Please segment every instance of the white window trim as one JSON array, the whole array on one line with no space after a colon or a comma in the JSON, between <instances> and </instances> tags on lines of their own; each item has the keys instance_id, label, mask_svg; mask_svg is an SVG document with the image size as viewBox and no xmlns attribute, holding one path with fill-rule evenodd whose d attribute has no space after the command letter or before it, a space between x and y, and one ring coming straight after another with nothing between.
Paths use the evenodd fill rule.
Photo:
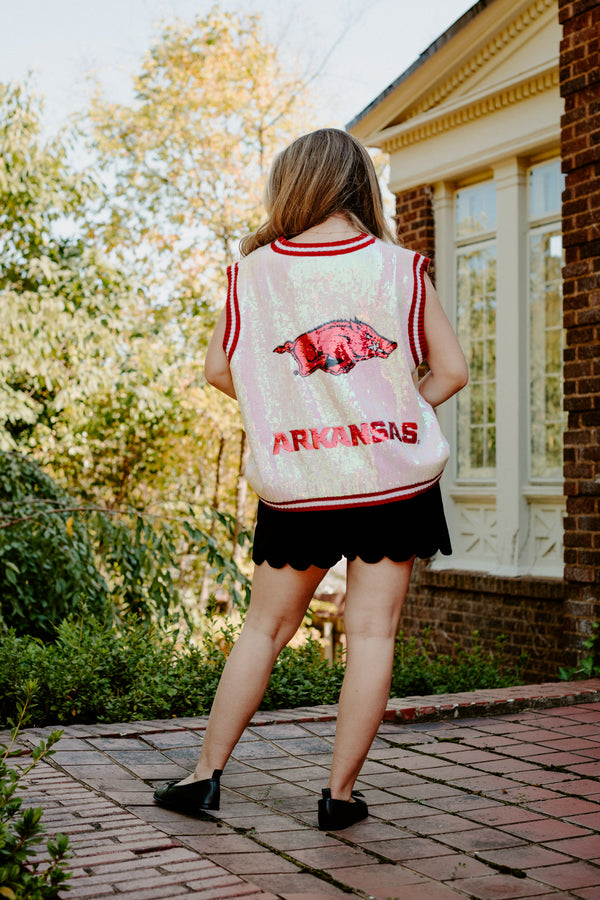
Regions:
<instances>
[{"instance_id":1,"label":"white window trim","mask_svg":"<svg viewBox=\"0 0 600 900\"><path fill-rule=\"evenodd\" d=\"M527 252L527 271L531 273L531 235L546 233L553 231L561 232L561 213L560 206L553 212L535 216L531 214L530 208L531 204L528 190L528 229ZM542 491L546 491L548 497L552 496L552 491L557 489L562 491L563 480L562 476L533 476L531 470L531 453L529 450L528 455L529 466L528 471L528 484L537 488L542 485ZM532 165L528 169L529 174L534 170L545 166L550 162L560 162L560 156L552 160L548 160ZM528 319L528 370L531 371L531 350L530 319ZM531 441L532 429L531 403L529 407L528 430L528 440ZM529 279L527 290L527 301L529 306L531 299L531 284ZM565 417L565 431L566 429L566 415ZM528 179L528 188L530 184Z\"/></svg>"},{"instance_id":2,"label":"white window trim","mask_svg":"<svg viewBox=\"0 0 600 900\"><path fill-rule=\"evenodd\" d=\"M493 171L497 194L496 250L497 254L496 336L497 340L496 367L496 479L471 481L457 478L456 444L453 448L453 458L441 482L455 554L450 557L435 557L432 569L462 569L504 576L531 574L550 577L562 577L562 537L558 538L564 507L561 485L558 481L545 483L530 478L529 463L530 420L529 375L529 217L527 175L530 168L519 157L512 157L495 164ZM455 183L441 181L435 185L434 202L436 245L436 282L442 303L451 321L456 322L456 300ZM468 550L469 515L481 510L482 528L490 529L489 539L481 541L482 552ZM457 401L454 397L440 408L439 417L444 433L453 438L456 433ZM514 353L503 352L502 347L514 347Z\"/></svg>"}]
</instances>

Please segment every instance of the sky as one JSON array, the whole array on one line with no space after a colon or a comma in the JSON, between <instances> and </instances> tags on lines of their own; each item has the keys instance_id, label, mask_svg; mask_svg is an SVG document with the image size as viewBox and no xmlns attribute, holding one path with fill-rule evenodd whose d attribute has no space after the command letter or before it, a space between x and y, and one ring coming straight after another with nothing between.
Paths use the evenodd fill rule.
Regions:
<instances>
[{"instance_id":1,"label":"sky","mask_svg":"<svg viewBox=\"0 0 600 900\"><path fill-rule=\"evenodd\" d=\"M302 71L320 72L313 85L317 101L317 125L343 127L404 71L422 51L473 5L474 0L301 0L220 0L220 8L260 14L267 39L300 65ZM126 102L131 100L131 76L139 70L141 58L151 44L158 24L178 18L189 21L208 12L214 0L18 0L0 0L2 27L0 34L0 82L23 81L31 71L35 88L45 99L44 126L47 133L56 133L72 113L84 110L91 92L90 76L98 80L109 101Z\"/></svg>"}]
</instances>

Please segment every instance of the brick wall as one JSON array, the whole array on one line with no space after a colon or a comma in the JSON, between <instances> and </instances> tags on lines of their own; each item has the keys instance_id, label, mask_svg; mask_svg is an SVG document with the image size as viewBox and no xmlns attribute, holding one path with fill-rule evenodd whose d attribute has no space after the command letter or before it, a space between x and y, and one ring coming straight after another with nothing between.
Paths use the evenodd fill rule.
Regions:
<instances>
[{"instance_id":1,"label":"brick wall","mask_svg":"<svg viewBox=\"0 0 600 900\"><path fill-rule=\"evenodd\" d=\"M402 245L422 254L430 259L429 275L434 280L435 229L434 224L433 199L433 191L431 187L424 185L402 192L396 196L396 212L397 232Z\"/></svg>"},{"instance_id":2,"label":"brick wall","mask_svg":"<svg viewBox=\"0 0 600 900\"><path fill-rule=\"evenodd\" d=\"M563 634L565 623L565 585L560 579L518 578L503 578L461 571L430 571L425 563L417 561L403 610L400 628L408 635L421 636L425 627L430 627L430 646L437 653L451 653L455 645L471 648L473 631L478 631L481 644L485 650L496 651L498 637L504 636L503 648L506 661L515 665L524 653L527 658L522 670L525 680L531 683L556 680L559 666L565 665L565 642Z\"/></svg>"},{"instance_id":3,"label":"brick wall","mask_svg":"<svg viewBox=\"0 0 600 900\"><path fill-rule=\"evenodd\" d=\"M484 647L493 649L497 635L506 634L506 657L516 661L523 650L527 652L526 680L556 679L558 665L573 665L579 656L584 638L591 633L593 621L600 618L600 121L600 4L595 0L557 0L564 34L560 49L560 81L565 110L561 123L561 152L566 183L563 199L563 232L565 252L564 284L565 366L565 406L568 413L564 467L567 514L565 521L565 580L503 579L463 572L431 572L425 563L417 563L400 622L404 633L418 635L429 625L433 649L448 652L456 642L468 647L472 630L478 630ZM426 185L404 192L397 197L398 232L404 245L433 258L435 239L431 189Z\"/></svg>"},{"instance_id":4,"label":"brick wall","mask_svg":"<svg viewBox=\"0 0 600 900\"><path fill-rule=\"evenodd\" d=\"M568 585L567 626L571 647L576 650L590 630L593 619L600 616L600 51L600 5L594 0L559 0L559 17L563 30L560 52L560 85L565 107L561 123L561 152L566 182L563 197L563 241L565 250L564 285L564 323L566 334L565 366L565 407L568 414L564 466L567 513L565 521L565 579Z\"/></svg>"},{"instance_id":5,"label":"brick wall","mask_svg":"<svg viewBox=\"0 0 600 900\"><path fill-rule=\"evenodd\" d=\"M470 649L474 631L478 632L481 645L485 650L495 652L498 638L503 635L504 659L514 666L525 653L526 661L522 669L524 679L530 683L557 680L559 666L574 665L577 656L573 649L573 636L589 632L592 602L568 599L568 585L562 579L545 579L529 577L505 578L456 570L431 571L426 562L417 560L403 609L400 626L405 635L421 638L425 629L429 629L430 648L436 653L451 653L455 645Z\"/></svg>"},{"instance_id":6,"label":"brick wall","mask_svg":"<svg viewBox=\"0 0 600 900\"><path fill-rule=\"evenodd\" d=\"M502 578L459 571L431 572L425 562L417 561L403 610L400 626L405 635L421 637L427 627L430 631L430 647L434 652L451 653L456 644L468 649L471 645L473 632L478 631L482 647L495 652L498 637L504 635L505 660L515 665L525 652L527 659L523 672L526 680L530 682L556 679L559 666L575 660L569 657L565 634L572 630L574 619L566 624L565 584L559 579L521 578ZM432 192L428 186L420 186L397 195L397 226L401 244L434 259L435 237ZM575 619L585 613L584 609L571 607Z\"/></svg>"}]
</instances>

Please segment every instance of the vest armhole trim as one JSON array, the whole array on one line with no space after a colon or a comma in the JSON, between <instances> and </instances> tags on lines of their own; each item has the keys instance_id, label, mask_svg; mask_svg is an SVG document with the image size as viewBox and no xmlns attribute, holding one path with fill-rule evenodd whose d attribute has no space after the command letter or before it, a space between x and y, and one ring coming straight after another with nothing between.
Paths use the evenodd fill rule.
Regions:
<instances>
[{"instance_id":1,"label":"vest armhole trim","mask_svg":"<svg viewBox=\"0 0 600 900\"><path fill-rule=\"evenodd\" d=\"M425 276L430 260L421 254L415 253L413 261L413 293L408 322L408 335L411 354L416 368L426 359L427 352L424 325L424 319L426 292Z\"/></svg>"},{"instance_id":2,"label":"vest armhole trim","mask_svg":"<svg viewBox=\"0 0 600 900\"><path fill-rule=\"evenodd\" d=\"M239 305L237 291L237 281L239 264L237 262L227 268L228 289L226 307L226 326L223 341L223 348L229 361L231 361L238 342L240 330L240 320Z\"/></svg>"}]
</instances>

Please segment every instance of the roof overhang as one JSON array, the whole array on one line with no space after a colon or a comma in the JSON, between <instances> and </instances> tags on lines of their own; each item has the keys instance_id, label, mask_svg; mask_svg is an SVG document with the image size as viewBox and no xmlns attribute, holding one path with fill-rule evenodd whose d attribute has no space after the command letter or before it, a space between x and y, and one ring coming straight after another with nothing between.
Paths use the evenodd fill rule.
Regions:
<instances>
[{"instance_id":1,"label":"roof overhang","mask_svg":"<svg viewBox=\"0 0 600 900\"><path fill-rule=\"evenodd\" d=\"M510 78L501 79L495 84L469 89L472 82L476 85L485 69L492 67L501 56L514 53L517 48L526 45L534 25L557 8L557 0L480 0L421 54L417 61L348 124L348 130L366 145L391 150L401 134L423 127L427 128L433 120L452 115L460 117L460 110L476 102L481 103L486 94L498 94L507 88ZM520 80L524 83L533 77L544 76L558 67L558 43L552 57L519 73Z\"/></svg>"}]
</instances>

